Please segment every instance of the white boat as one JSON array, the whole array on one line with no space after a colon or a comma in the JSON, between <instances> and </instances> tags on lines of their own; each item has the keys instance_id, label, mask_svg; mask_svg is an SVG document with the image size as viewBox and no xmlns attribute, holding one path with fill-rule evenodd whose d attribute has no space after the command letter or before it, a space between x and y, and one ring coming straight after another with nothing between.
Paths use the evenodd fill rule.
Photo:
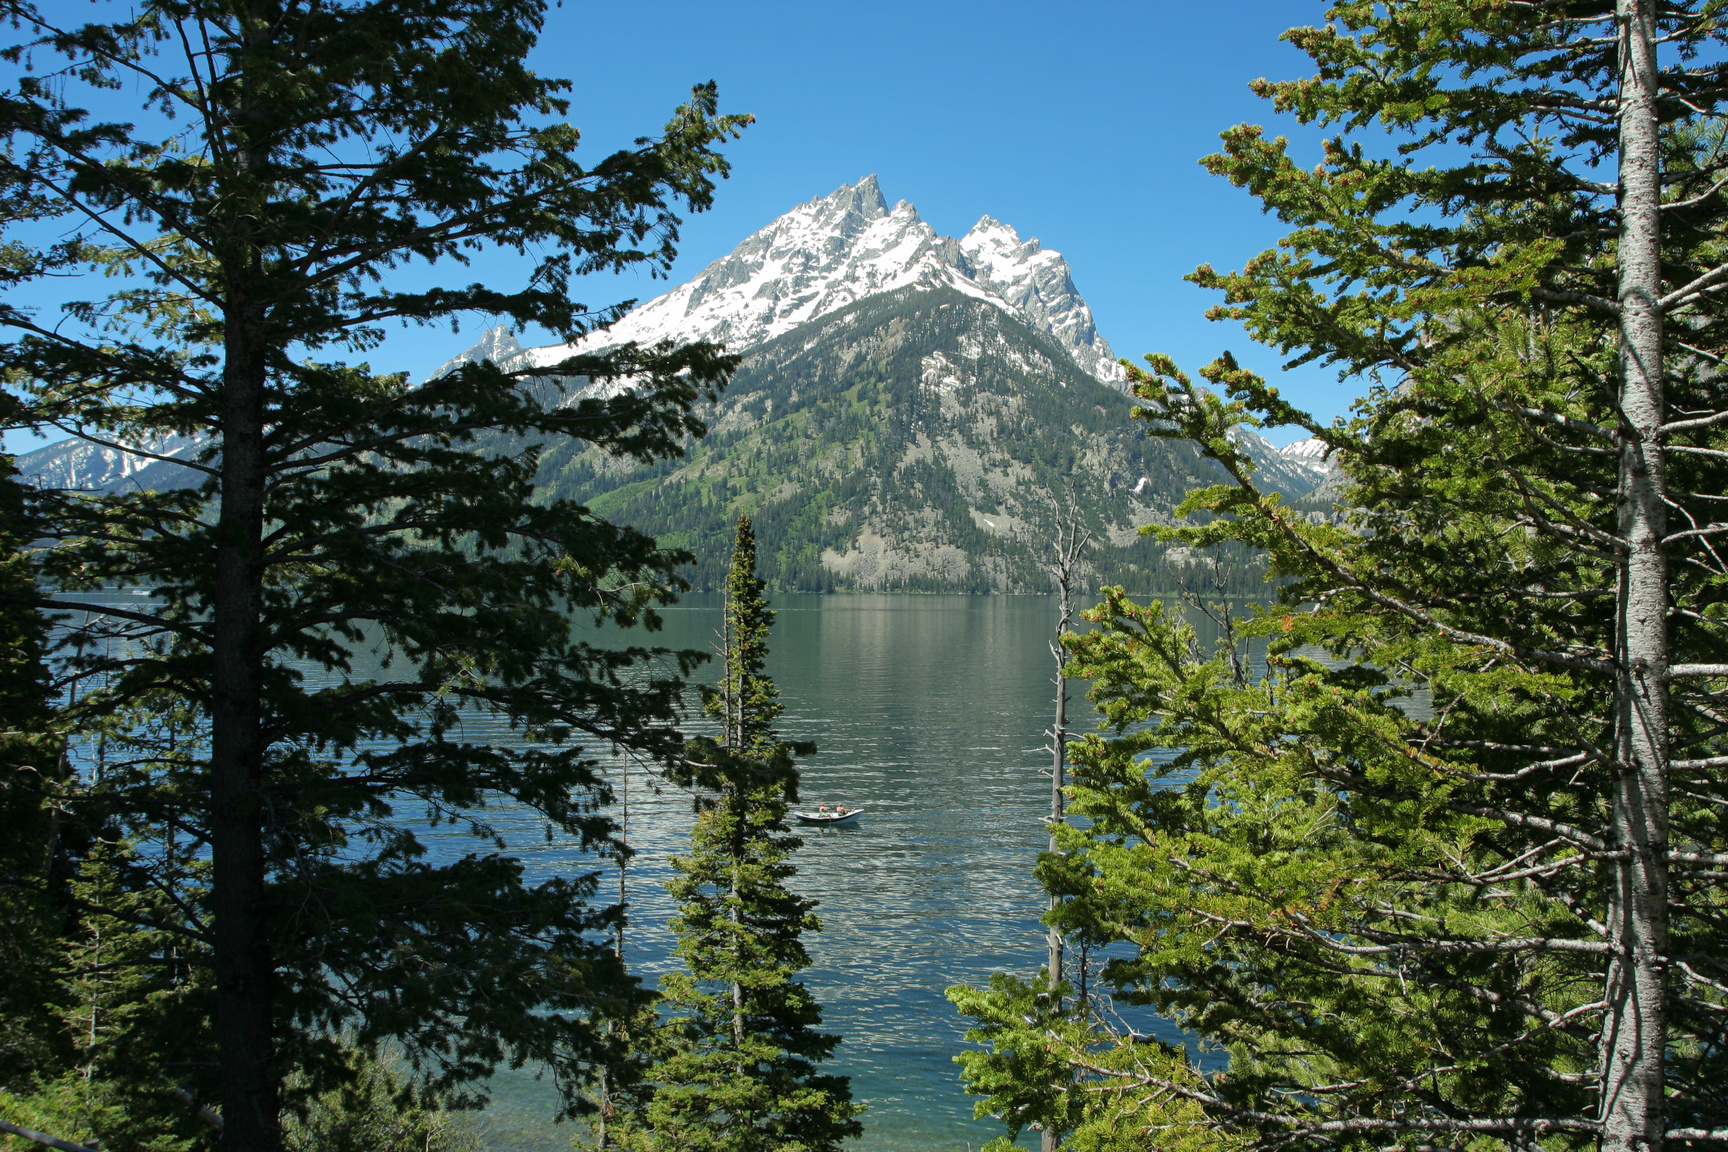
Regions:
<instances>
[{"instance_id":1,"label":"white boat","mask_svg":"<svg viewBox=\"0 0 1728 1152\"><path fill-rule=\"evenodd\" d=\"M825 825L849 824L855 822L864 810L860 808L850 810L843 814L823 812L813 813L794 812L793 815L800 821L808 824Z\"/></svg>"}]
</instances>

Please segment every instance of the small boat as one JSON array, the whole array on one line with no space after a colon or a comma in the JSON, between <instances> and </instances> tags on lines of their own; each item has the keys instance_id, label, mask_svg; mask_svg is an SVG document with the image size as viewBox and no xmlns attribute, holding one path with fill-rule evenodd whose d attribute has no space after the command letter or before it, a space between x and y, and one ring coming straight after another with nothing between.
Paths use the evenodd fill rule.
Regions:
<instances>
[{"instance_id":1,"label":"small boat","mask_svg":"<svg viewBox=\"0 0 1728 1152\"><path fill-rule=\"evenodd\" d=\"M794 812L793 815L800 821L808 824L823 825L829 825L852 824L865 811L861 808L850 810L843 814L821 812L817 813Z\"/></svg>"}]
</instances>

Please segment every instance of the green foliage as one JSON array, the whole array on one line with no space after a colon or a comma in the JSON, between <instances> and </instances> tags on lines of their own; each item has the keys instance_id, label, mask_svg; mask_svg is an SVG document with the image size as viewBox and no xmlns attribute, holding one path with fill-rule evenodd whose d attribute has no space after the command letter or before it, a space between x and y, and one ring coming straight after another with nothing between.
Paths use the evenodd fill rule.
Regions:
<instances>
[{"instance_id":1,"label":"green foliage","mask_svg":"<svg viewBox=\"0 0 1728 1152\"><path fill-rule=\"evenodd\" d=\"M391 1064L351 1050L346 1055L351 1074L342 1084L306 1099L285 1120L284 1144L292 1152L480 1152L482 1145L471 1118L442 1108L436 1099L415 1093L411 1079Z\"/></svg>"},{"instance_id":2,"label":"green foliage","mask_svg":"<svg viewBox=\"0 0 1728 1152\"><path fill-rule=\"evenodd\" d=\"M34 575L20 549L24 542L23 492L9 458L0 457L0 712L5 728L0 733L0 924L0 968L7 976L0 984L0 1089L20 1084L37 1068L57 1064L69 1055L54 1022L63 997L56 984L53 956L66 911L54 888L59 816L52 801L67 775L52 717L43 658L46 646L46 623L39 612L18 602L34 593Z\"/></svg>"},{"instance_id":3,"label":"green foliage","mask_svg":"<svg viewBox=\"0 0 1728 1152\"><path fill-rule=\"evenodd\" d=\"M209 1003L208 955L193 931L208 865L165 823L150 830L167 856L146 863L127 840L117 839L110 808L91 804L93 793L77 778L66 754L63 711L51 706L46 654L49 621L28 602L38 593L30 557L23 552L24 496L8 472L0 481L6 504L0 520L0 587L3 591L4 663L0 665L0 707L11 729L0 735L0 910L7 926L0 939L0 1093L8 1120L60 1136L101 1139L105 1148L174 1152L210 1144L210 1133L171 1092L176 1086L208 1083ZM108 740L121 724L104 725L96 771L131 750L124 739Z\"/></svg>"},{"instance_id":4,"label":"green foliage","mask_svg":"<svg viewBox=\"0 0 1728 1152\"><path fill-rule=\"evenodd\" d=\"M774 756L777 740L773 725L783 711L775 685L765 671L774 616L764 596L765 582L757 576L757 552L753 526L748 516L738 517L733 554L726 580L721 644L725 656L723 678L717 690L705 688L703 695L705 712L722 725L722 746L749 754Z\"/></svg>"},{"instance_id":5,"label":"green foliage","mask_svg":"<svg viewBox=\"0 0 1728 1152\"><path fill-rule=\"evenodd\" d=\"M772 617L755 571L755 549L750 520L740 516L729 575L722 687L707 696L712 713L722 722L723 740L693 740L687 779L703 788L688 855L673 859L676 877L668 886L680 909L672 924L683 969L661 978L661 1022L649 1039L651 1085L637 1095L633 1111L608 1128L608 1139L633 1152L832 1150L861 1132L847 1077L819 1073L817 1065L831 1055L841 1038L819 1031L821 1008L796 975L811 963L800 936L820 929L814 902L787 887L797 870L789 858L801 841L787 833L788 800L797 798L794 756L815 753L812 745L781 741L771 725L781 706L764 669Z\"/></svg>"},{"instance_id":6,"label":"green foliage","mask_svg":"<svg viewBox=\"0 0 1728 1152\"><path fill-rule=\"evenodd\" d=\"M51 654L82 773L53 775L39 756L28 796L9 763L5 804L23 807L16 844L40 844L48 871L4 892L88 954L68 961L69 992L26 997L72 1014L100 1001L119 1031L101 1045L141 1090L183 1076L228 1118L222 1142L251 1151L278 1146L280 1107L354 1083L345 1045L392 1052L456 1103L476 1102L485 1076L504 1061L547 1064L575 1108L575 1087L610 1055L597 1014L640 997L600 938L618 913L592 907L593 876L530 883L486 820L488 804L523 803L583 848L609 844L603 756L678 757L677 701L695 655L607 642L606 628L657 624L652 608L676 593L684 555L566 501L532 501L540 444L577 440L636 461L675 456L734 365L711 346L624 348L554 366L551 375L631 382L610 398L566 403L558 387L478 364L421 385L363 362L391 322L452 322L465 313L545 326L571 339L617 313L571 299L571 275L670 264L681 204L701 211L727 166L715 149L748 119L719 115L713 85L698 87L657 137L584 166L560 82L526 67L545 12L539 0L304 3L192 1L111 13L109 22L60 27L51 14L14 4L0 169L6 220L74 220L56 246L6 248L1 272L15 288L47 274L104 276L109 294L51 316L11 302L0 315L17 339L0 347L8 426L48 426L148 455L185 436L194 488L105 494L31 490L11 542L28 548L28 579L6 568L6 627L60 613ZM521 288L439 285L451 262L502 245L533 259ZM477 850L456 860L430 861L419 831L426 816L472 830ZM138 93L138 124L108 123L77 105L115 88ZM137 928L121 971L102 975L110 917ZM526 448L477 462L476 438L504 433ZM203 997L186 1024L155 1022L181 995ZM40 636L22 634L4 655L23 668ZM165 983L192 955L205 969L185 987ZM472 736L476 720L518 733L510 742Z\"/></svg>"},{"instance_id":7,"label":"green foliage","mask_svg":"<svg viewBox=\"0 0 1728 1152\"><path fill-rule=\"evenodd\" d=\"M1311 169L1253 127L1232 128L1208 166L1250 191L1293 230L1240 272L1192 277L1226 295L1214 318L1241 321L1257 339L1370 386L1353 419L1321 427L1225 353L1193 382L1165 356L1130 374L1153 430L1197 444L1227 475L1183 504L1193 522L1156 532L1171 543L1263 549L1283 599L1203 644L1183 616L1109 588L1073 651L1106 724L1075 749L1070 809L1085 825L1058 829L1063 856L1039 866L1048 887L1075 897L1063 925L1114 943L1107 1003L1157 1012L1188 1030L1201 1050L1188 1058L1134 1063L1143 1043L1099 1005L1041 1019L1007 985L961 998L989 1051L969 1055L969 1080L1005 1117L1069 1127L1134 1122L1145 1100L1181 1101L1202 1134L1266 1148L1571 1148L1675 1145L1728 1119L1722 861L1728 858L1728 800L1720 783L1728 582L1717 544L1728 479L1721 306L1686 283L1722 274L1722 138L1706 116L1723 94L1722 11L1711 3L1663 7L1662 118L1665 426L1652 430L1628 415L1628 352L1620 332L1622 188L1597 182L1619 153L1612 14L1485 2L1335 4L1329 26L1288 33L1320 66L1314 79L1256 86L1282 110L1342 131ZM1341 514L1292 505L1262 487L1228 431L1245 417L1304 425L1331 446L1345 473ZM1668 534L1635 541L1633 505L1651 453L1660 456ZM1631 571L1655 554L1667 565L1666 610L1640 620L1626 595ZM1642 789L1633 713L1654 700L1666 789ZM1658 632L1678 676L1657 678L1625 657L1630 639ZM1115 1072L1142 1094L1088 1094L1078 1106L1050 1088ZM1402 139L1390 160L1362 142L1371 123ZM1657 1106L1638 1116L1622 1109L1649 1075Z\"/></svg>"},{"instance_id":8,"label":"green foliage","mask_svg":"<svg viewBox=\"0 0 1728 1152\"><path fill-rule=\"evenodd\" d=\"M1148 1037L1129 1035L1113 1043L1102 1042L1083 1012L1076 1014L1063 1000L1073 989L1064 984L1053 995L1044 976L1032 984L997 973L986 990L955 985L947 994L959 1011L979 1024L966 1033L967 1041L986 1046L958 1056L969 1091L981 1097L975 1106L976 1118L997 1117L1010 1133L984 1146L985 1152L1009 1152L1020 1132L1031 1126L1062 1133L1062 1146L1078 1152L1133 1152L1150 1147L1177 1152L1239 1148L1243 1142L1218 1134L1188 1094L1203 1086L1180 1050L1169 1048Z\"/></svg>"},{"instance_id":9,"label":"green foliage","mask_svg":"<svg viewBox=\"0 0 1728 1152\"><path fill-rule=\"evenodd\" d=\"M349 1075L337 1085L317 1093L294 1092L297 1102L284 1121L284 1145L292 1152L479 1152L481 1145L470 1118L444 1109L436 1099L415 1091L410 1078L391 1063L345 1048L342 1059ZM100 1141L101 1148L131 1152L188 1152L214 1145L217 1128L199 1115L196 1107L160 1085L128 1082L85 1067L51 1080L40 1077L29 1091L0 1092L0 1112L12 1123L74 1142ZM40 1147L17 1136L0 1135L3 1152L29 1152ZM290 1089L304 1088L302 1076L290 1078Z\"/></svg>"},{"instance_id":10,"label":"green foliage","mask_svg":"<svg viewBox=\"0 0 1728 1152\"><path fill-rule=\"evenodd\" d=\"M45 894L58 914L51 931L36 935L21 991L42 996L9 1025L29 1025L35 1044L30 1066L12 1070L3 1087L10 1091L8 1120L64 1138L95 1137L107 1149L170 1152L210 1146L215 1136L177 1092L207 1092L214 1083L209 1071L211 992L208 949L199 943L194 926L209 913L198 878L209 866L183 851L178 859L144 861L132 845L94 837L67 813L48 839L49 869ZM49 800L59 804L80 794L60 780Z\"/></svg>"}]
</instances>

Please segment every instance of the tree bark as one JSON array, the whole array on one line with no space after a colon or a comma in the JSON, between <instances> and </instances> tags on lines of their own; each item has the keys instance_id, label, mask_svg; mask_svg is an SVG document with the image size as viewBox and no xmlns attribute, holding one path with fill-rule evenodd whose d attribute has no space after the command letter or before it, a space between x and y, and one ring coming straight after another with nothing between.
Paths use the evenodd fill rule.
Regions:
<instances>
[{"instance_id":1,"label":"tree bark","mask_svg":"<svg viewBox=\"0 0 1728 1152\"><path fill-rule=\"evenodd\" d=\"M742 1052L745 1038L744 1015L744 997L740 980L735 975L731 983L733 1037L736 1050ZM733 867L732 888L733 901L730 911L730 919L735 928L734 937L735 943L742 939L739 882L742 862L735 862ZM740 800L738 819L742 820L743 804Z\"/></svg>"},{"instance_id":2,"label":"tree bark","mask_svg":"<svg viewBox=\"0 0 1728 1152\"><path fill-rule=\"evenodd\" d=\"M1051 730L1052 772L1049 852L1060 851L1054 827L1065 819L1065 778L1068 694L1066 669L1070 656L1061 638L1071 628L1073 611L1073 576L1076 562L1090 542L1090 536L1081 529L1077 510L1071 501L1065 524L1059 524L1056 545L1057 562L1054 572L1059 598L1059 617L1056 638L1050 646L1056 663L1054 723ZM1053 923L1048 929L1048 951L1047 966L1049 986L1053 992L1063 980L1065 942L1059 927ZM1061 1134L1046 1127L1041 1133L1041 1152L1054 1152L1061 1144ZM1050 908L1055 911L1061 900L1052 895Z\"/></svg>"},{"instance_id":3,"label":"tree bark","mask_svg":"<svg viewBox=\"0 0 1728 1152\"><path fill-rule=\"evenodd\" d=\"M90 1152L98 1146L94 1144L87 1145L76 1143L0 1120L0 1133L16 1136L64 1152Z\"/></svg>"},{"instance_id":4,"label":"tree bark","mask_svg":"<svg viewBox=\"0 0 1728 1152\"><path fill-rule=\"evenodd\" d=\"M1667 800L1664 773L1668 756L1668 574L1663 542L1666 526L1661 433L1664 405L1660 243L1660 182L1654 0L1616 0L1619 47L1620 240L1619 277L1622 448L1619 472L1619 526L1626 548L1619 589L1615 777L1610 809L1614 840L1623 857L1613 862L1606 921L1611 949L1604 999L1607 1005L1600 1045L1602 1149L1606 1152L1659 1152L1663 1145L1666 1018L1665 956L1667 948Z\"/></svg>"},{"instance_id":5,"label":"tree bark","mask_svg":"<svg viewBox=\"0 0 1728 1152\"><path fill-rule=\"evenodd\" d=\"M269 339L266 309L259 297L264 263L245 202L268 192L251 186L267 155L266 133L254 113L256 95L245 79L234 124L210 124L209 132L230 137L232 195L224 285L224 361L220 412L221 466L212 609L211 788L213 959L216 982L215 1015L224 1124L218 1146L221 1152L273 1152L281 1146L278 1079L274 1064L273 1003L275 968L266 929L263 818L262 672L266 640L261 633L265 478L264 425ZM259 23L243 20L244 36L256 36Z\"/></svg>"},{"instance_id":6,"label":"tree bark","mask_svg":"<svg viewBox=\"0 0 1728 1152\"><path fill-rule=\"evenodd\" d=\"M263 358L255 343L249 315L231 319L224 381L221 496L213 608L212 661L213 667L211 771L214 962L217 988L216 1018L225 1124L220 1144L222 1152L258 1152L279 1147L276 1093L272 1064L272 987L274 970L264 928L265 881L261 794L261 550L263 495Z\"/></svg>"}]
</instances>

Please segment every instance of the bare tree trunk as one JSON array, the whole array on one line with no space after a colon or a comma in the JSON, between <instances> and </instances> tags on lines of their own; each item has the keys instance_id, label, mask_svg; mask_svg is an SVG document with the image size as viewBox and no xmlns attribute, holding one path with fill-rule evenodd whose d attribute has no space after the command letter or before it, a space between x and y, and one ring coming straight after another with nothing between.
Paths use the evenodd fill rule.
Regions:
<instances>
[{"instance_id":1,"label":"bare tree trunk","mask_svg":"<svg viewBox=\"0 0 1728 1152\"><path fill-rule=\"evenodd\" d=\"M1666 525L1661 427L1664 415L1663 348L1659 230L1660 186L1654 0L1616 0L1619 41L1620 245L1618 255L1622 437L1619 483L1619 525L1626 551L1619 592L1615 767L1611 820L1620 859L1614 861L1606 915L1611 951L1605 991L1606 1011L1600 1044L1602 1152L1661 1152L1664 1134L1664 1062L1666 1035L1667 868L1668 650L1668 574L1663 542Z\"/></svg>"},{"instance_id":2,"label":"bare tree trunk","mask_svg":"<svg viewBox=\"0 0 1728 1152\"><path fill-rule=\"evenodd\" d=\"M735 977L731 983L733 1014L733 1031L735 1047L740 1053L744 1045L745 1027L744 1001L741 982ZM740 929L735 934L735 938L741 938L741 916L739 901L739 884L741 865L735 861L733 866L732 883L733 900L730 912L730 918L735 927ZM739 820L743 819L743 805L741 797L737 814Z\"/></svg>"},{"instance_id":3,"label":"bare tree trunk","mask_svg":"<svg viewBox=\"0 0 1728 1152\"><path fill-rule=\"evenodd\" d=\"M1065 818L1065 770L1068 735L1067 712L1068 694L1066 670L1070 655L1061 638L1072 626L1075 565L1092 538L1080 526L1077 508L1070 493L1070 504L1059 526L1055 545L1056 561L1053 573L1059 596L1059 616L1056 639L1051 642L1050 649L1056 663L1054 722L1050 733L1052 760L1049 852L1060 851L1055 829ZM1059 927L1053 923L1048 929L1048 980L1052 993L1063 982L1065 942ZM1041 1152L1055 1152L1061 1141L1061 1134L1046 1128L1041 1133ZM1060 905L1060 899L1052 895L1051 906L1052 912Z\"/></svg>"},{"instance_id":4,"label":"bare tree trunk","mask_svg":"<svg viewBox=\"0 0 1728 1152\"><path fill-rule=\"evenodd\" d=\"M1052 765L1049 851L1055 854L1059 849L1054 826L1064 821L1065 754L1068 737L1067 714L1068 693L1066 671L1070 655L1059 637L1071 627L1072 605L1072 585L1070 568L1065 564L1059 568L1057 577L1060 601L1057 637L1050 645L1056 664L1055 689L1055 713L1051 736ZM1048 933L1048 972L1050 986L1054 989L1063 979L1064 941L1058 926L1050 925ZM1054 911L1060 899L1052 897L1051 906Z\"/></svg>"},{"instance_id":5,"label":"bare tree trunk","mask_svg":"<svg viewBox=\"0 0 1728 1152\"><path fill-rule=\"evenodd\" d=\"M1065 748L1067 737L1066 707L1068 698L1065 672L1069 654L1059 638L1051 644L1057 665L1055 704L1055 719L1052 729L1052 780L1049 851L1053 853L1060 849L1053 827L1064 819ZM1048 980L1053 996L1063 980L1064 940L1058 924L1048 926ZM1058 637L1068 629L1071 603L1068 574L1065 568L1059 578L1061 609ZM1053 1152L1060 1147L1061 1134L1046 1127L1040 1134L1041 1152ZM1060 897L1051 896L1051 907L1053 912L1060 903Z\"/></svg>"},{"instance_id":6,"label":"bare tree trunk","mask_svg":"<svg viewBox=\"0 0 1728 1152\"><path fill-rule=\"evenodd\" d=\"M614 954L621 964L624 960L626 923L624 917L627 901L627 864L629 821L629 761L621 760L621 789L620 850L618 860L618 902L620 913L614 940ZM611 1083L608 1067L601 1065L597 1078L598 1113L596 1118L595 1139L595 1152L602 1152L609 1147L608 1123L614 1109L611 1093ZM607 1034L614 1034L617 1030L616 1021L607 1021Z\"/></svg>"},{"instance_id":7,"label":"bare tree trunk","mask_svg":"<svg viewBox=\"0 0 1728 1152\"><path fill-rule=\"evenodd\" d=\"M721 638L721 651L723 666L721 687L722 707L722 746L729 748L735 747L733 720L733 653L731 641L729 612L723 607Z\"/></svg>"},{"instance_id":8,"label":"bare tree trunk","mask_svg":"<svg viewBox=\"0 0 1728 1152\"><path fill-rule=\"evenodd\" d=\"M93 1143L88 1145L76 1143L0 1120L0 1133L16 1136L64 1152L89 1152L98 1146Z\"/></svg>"}]
</instances>

